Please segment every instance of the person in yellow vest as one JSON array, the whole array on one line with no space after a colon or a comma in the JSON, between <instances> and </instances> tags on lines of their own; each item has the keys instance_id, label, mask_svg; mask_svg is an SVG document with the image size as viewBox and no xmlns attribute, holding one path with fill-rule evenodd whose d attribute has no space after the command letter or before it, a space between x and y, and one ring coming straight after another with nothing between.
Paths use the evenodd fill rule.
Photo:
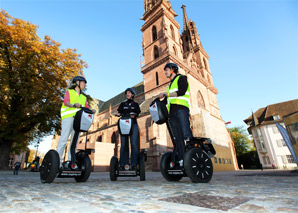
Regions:
<instances>
[{"instance_id":1,"label":"person in yellow vest","mask_svg":"<svg viewBox=\"0 0 298 213\"><path fill-rule=\"evenodd\" d=\"M164 98L163 101L168 106L169 116L169 120L172 127L174 136L176 139L177 159L179 163L178 167L179 166L183 167L183 158L185 147L185 142L189 142L193 135L190 127L189 114L190 101L189 96L189 85L187 80L187 76L178 74L179 67L174 63L169 63L165 65L164 70L166 77L170 79L171 82L167 89L167 92L162 93L158 94L160 99ZM171 167L173 167L176 162L171 162Z\"/></svg>"},{"instance_id":2,"label":"person in yellow vest","mask_svg":"<svg viewBox=\"0 0 298 213\"><path fill-rule=\"evenodd\" d=\"M86 95L82 92L85 88L87 82L85 78L81 76L77 76L72 79L72 84L68 90L67 90L64 98L64 102L62 103L61 112L61 136L59 140L57 148L57 152L59 153L60 161L60 166L62 166L62 158L65 148L68 139L71 133L71 143L72 141L74 134L73 126L74 118L74 117L81 107L84 107L89 108L87 101ZM68 161L72 161L71 160L70 148L68 150ZM94 114L97 111L93 109L92 110ZM71 147L71 144L70 145L69 147Z\"/></svg>"}]
</instances>

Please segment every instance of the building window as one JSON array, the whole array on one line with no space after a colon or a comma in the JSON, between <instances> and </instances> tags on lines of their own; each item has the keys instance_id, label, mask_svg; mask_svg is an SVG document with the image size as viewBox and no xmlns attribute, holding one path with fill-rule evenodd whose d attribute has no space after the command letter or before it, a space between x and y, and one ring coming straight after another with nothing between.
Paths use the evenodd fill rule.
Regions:
<instances>
[{"instance_id":1,"label":"building window","mask_svg":"<svg viewBox=\"0 0 298 213\"><path fill-rule=\"evenodd\" d=\"M159 84L158 72L155 73L156 81L156 86L160 85Z\"/></svg>"},{"instance_id":2,"label":"building window","mask_svg":"<svg viewBox=\"0 0 298 213\"><path fill-rule=\"evenodd\" d=\"M279 115L274 115L273 118L275 120L280 120L280 119Z\"/></svg>"},{"instance_id":3,"label":"building window","mask_svg":"<svg viewBox=\"0 0 298 213\"><path fill-rule=\"evenodd\" d=\"M222 158L222 163L225 164L225 160L226 159Z\"/></svg>"},{"instance_id":4,"label":"building window","mask_svg":"<svg viewBox=\"0 0 298 213\"><path fill-rule=\"evenodd\" d=\"M275 126L272 128L274 134L278 134L279 132L278 128Z\"/></svg>"},{"instance_id":5,"label":"building window","mask_svg":"<svg viewBox=\"0 0 298 213\"><path fill-rule=\"evenodd\" d=\"M158 48L157 46L154 46L154 59L157 59L159 57L159 53Z\"/></svg>"},{"instance_id":6,"label":"building window","mask_svg":"<svg viewBox=\"0 0 298 213\"><path fill-rule=\"evenodd\" d=\"M206 70L208 69L207 64L207 62L205 58L203 58L204 66Z\"/></svg>"},{"instance_id":7,"label":"building window","mask_svg":"<svg viewBox=\"0 0 298 213\"><path fill-rule=\"evenodd\" d=\"M285 139L278 139L280 140L276 140L277 146L279 147L283 147L287 146L284 140Z\"/></svg>"},{"instance_id":8,"label":"building window","mask_svg":"<svg viewBox=\"0 0 298 213\"><path fill-rule=\"evenodd\" d=\"M262 149L266 149L266 148L265 144L263 140L260 140L260 144Z\"/></svg>"},{"instance_id":9,"label":"building window","mask_svg":"<svg viewBox=\"0 0 298 213\"><path fill-rule=\"evenodd\" d=\"M217 163L217 157L214 157L214 162Z\"/></svg>"},{"instance_id":10,"label":"building window","mask_svg":"<svg viewBox=\"0 0 298 213\"><path fill-rule=\"evenodd\" d=\"M171 35L172 38L175 42L175 33L174 29L172 25L170 25Z\"/></svg>"},{"instance_id":11,"label":"building window","mask_svg":"<svg viewBox=\"0 0 298 213\"><path fill-rule=\"evenodd\" d=\"M221 158L219 158L219 164L221 164Z\"/></svg>"},{"instance_id":12,"label":"building window","mask_svg":"<svg viewBox=\"0 0 298 213\"><path fill-rule=\"evenodd\" d=\"M288 163L295 163L294 159L292 155L286 155Z\"/></svg>"},{"instance_id":13,"label":"building window","mask_svg":"<svg viewBox=\"0 0 298 213\"><path fill-rule=\"evenodd\" d=\"M116 143L116 138L117 140L116 135L116 133L114 131L111 137L111 141L112 143Z\"/></svg>"},{"instance_id":14,"label":"building window","mask_svg":"<svg viewBox=\"0 0 298 213\"><path fill-rule=\"evenodd\" d=\"M152 29L152 38L154 42L157 38L157 33L156 26L153 26Z\"/></svg>"},{"instance_id":15,"label":"building window","mask_svg":"<svg viewBox=\"0 0 298 213\"><path fill-rule=\"evenodd\" d=\"M173 47L173 51L175 56L177 56L177 51L174 45Z\"/></svg>"},{"instance_id":16,"label":"building window","mask_svg":"<svg viewBox=\"0 0 298 213\"><path fill-rule=\"evenodd\" d=\"M204 99L200 91L198 91L197 95L198 107L201 108L205 109L205 106Z\"/></svg>"},{"instance_id":17,"label":"building window","mask_svg":"<svg viewBox=\"0 0 298 213\"><path fill-rule=\"evenodd\" d=\"M270 158L267 156L266 155L267 164L271 164Z\"/></svg>"},{"instance_id":18,"label":"building window","mask_svg":"<svg viewBox=\"0 0 298 213\"><path fill-rule=\"evenodd\" d=\"M96 142L102 142L102 136L98 136Z\"/></svg>"}]
</instances>

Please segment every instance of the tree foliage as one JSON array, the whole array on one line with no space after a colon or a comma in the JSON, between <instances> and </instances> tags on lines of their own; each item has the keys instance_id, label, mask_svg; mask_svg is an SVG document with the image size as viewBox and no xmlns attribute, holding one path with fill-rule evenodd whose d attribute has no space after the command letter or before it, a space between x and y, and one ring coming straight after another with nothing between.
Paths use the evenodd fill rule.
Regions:
<instances>
[{"instance_id":1,"label":"tree foliage","mask_svg":"<svg viewBox=\"0 0 298 213\"><path fill-rule=\"evenodd\" d=\"M0 14L0 123L0 168L7 168L9 155L11 151L18 153L26 147L30 141L46 135L60 128L60 109L65 90L71 78L77 75L83 75L83 68L87 67L86 63L80 59L80 54L76 53L76 49L60 49L61 44L53 40L49 36L45 36L43 40L37 36L37 32L38 26L26 21L12 17L1 9Z\"/></svg>"},{"instance_id":2,"label":"tree foliage","mask_svg":"<svg viewBox=\"0 0 298 213\"><path fill-rule=\"evenodd\" d=\"M245 129L241 126L237 126L239 127L228 128L229 131L231 136L234 143L235 148L236 152L236 155L239 156L253 149L253 143L252 141L247 134Z\"/></svg>"}]
</instances>

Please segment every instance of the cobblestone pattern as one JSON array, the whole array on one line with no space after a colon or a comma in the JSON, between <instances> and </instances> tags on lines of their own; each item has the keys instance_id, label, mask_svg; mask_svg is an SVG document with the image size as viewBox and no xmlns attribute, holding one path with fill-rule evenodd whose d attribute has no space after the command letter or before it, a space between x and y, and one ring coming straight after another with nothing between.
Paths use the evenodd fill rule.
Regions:
<instances>
[{"instance_id":1,"label":"cobblestone pattern","mask_svg":"<svg viewBox=\"0 0 298 213\"><path fill-rule=\"evenodd\" d=\"M73 178L56 178L52 184L41 184L39 177L39 173L20 171L18 175L13 175L13 171L0 171L0 212L116 212L228 212L298 212L298 175L292 175L260 175L268 173L267 171L251 172L242 171L236 172L216 172L210 182L205 184L195 184L191 182L189 178L184 178L178 182L169 182L164 179L159 172L146 172L146 181L139 181L139 177L124 178L120 178L115 182L110 182L108 173L92 173L88 181L84 183L77 183ZM200 196L212 197L212 196L228 198L237 200L244 199L228 208L222 210L200 206L190 202L186 195L191 193ZM178 202L170 202L175 197L179 197ZM283 174L287 171L279 171ZM217 202L222 202L219 198ZM219 204L214 202L214 206Z\"/></svg>"}]
</instances>

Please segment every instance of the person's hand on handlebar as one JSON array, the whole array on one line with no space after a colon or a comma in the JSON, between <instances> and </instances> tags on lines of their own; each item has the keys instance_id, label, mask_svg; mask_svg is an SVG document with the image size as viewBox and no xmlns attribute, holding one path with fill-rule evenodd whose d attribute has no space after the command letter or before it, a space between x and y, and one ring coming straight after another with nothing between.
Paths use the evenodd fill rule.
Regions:
<instances>
[{"instance_id":1,"label":"person's hand on handlebar","mask_svg":"<svg viewBox=\"0 0 298 213\"><path fill-rule=\"evenodd\" d=\"M167 93L160 93L158 96L159 99L161 99L167 96Z\"/></svg>"},{"instance_id":2,"label":"person's hand on handlebar","mask_svg":"<svg viewBox=\"0 0 298 213\"><path fill-rule=\"evenodd\" d=\"M115 117L120 117L121 115L119 112L113 115L117 116Z\"/></svg>"},{"instance_id":3,"label":"person's hand on handlebar","mask_svg":"<svg viewBox=\"0 0 298 213\"><path fill-rule=\"evenodd\" d=\"M73 104L73 107L77 108L81 108L82 106L82 105L78 103L74 103L76 104Z\"/></svg>"}]
</instances>

